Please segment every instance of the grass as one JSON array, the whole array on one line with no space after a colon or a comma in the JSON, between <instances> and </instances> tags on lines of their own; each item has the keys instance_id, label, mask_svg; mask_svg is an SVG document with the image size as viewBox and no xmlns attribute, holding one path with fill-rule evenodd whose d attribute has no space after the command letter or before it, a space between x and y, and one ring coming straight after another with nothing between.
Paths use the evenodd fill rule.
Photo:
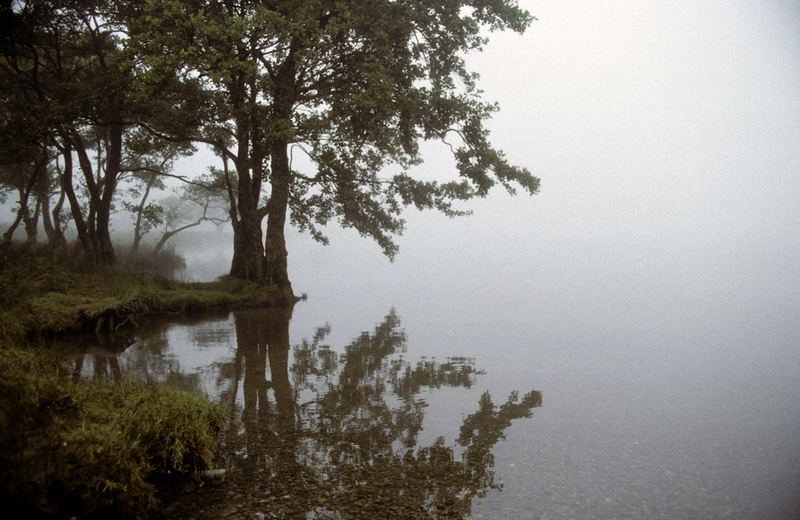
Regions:
<instances>
[{"instance_id":1,"label":"grass","mask_svg":"<svg viewBox=\"0 0 800 520\"><path fill-rule=\"evenodd\" d=\"M143 270L132 270L132 266L109 267L93 271L87 271L53 260L45 251L16 246L0 250L0 338L18 341L38 336L80 332L90 330L114 330L121 325L134 323L142 315L164 313L179 313L240 307L267 307L287 304L292 297L281 293L276 289L236 280L223 280L207 283L186 283L171 281Z\"/></svg>"},{"instance_id":2,"label":"grass","mask_svg":"<svg viewBox=\"0 0 800 520\"><path fill-rule=\"evenodd\" d=\"M166 478L192 474L208 467L211 463L215 429L222 425L223 415L219 407L203 399L179 390L124 382L119 384L73 383L59 365L42 352L8 346L0 350L0 497L24 517L37 517L42 515L94 517L118 516L141 517L153 512L157 504L155 483Z\"/></svg>"}]
</instances>

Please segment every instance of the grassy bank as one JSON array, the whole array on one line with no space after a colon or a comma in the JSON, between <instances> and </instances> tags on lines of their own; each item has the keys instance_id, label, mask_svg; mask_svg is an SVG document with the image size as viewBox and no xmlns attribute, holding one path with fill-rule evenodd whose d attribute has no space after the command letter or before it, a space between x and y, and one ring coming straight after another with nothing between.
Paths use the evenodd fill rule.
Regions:
<instances>
[{"instance_id":1,"label":"grassy bank","mask_svg":"<svg viewBox=\"0 0 800 520\"><path fill-rule=\"evenodd\" d=\"M153 512L157 505L155 498L156 482L194 473L207 467L211 462L215 428L221 424L223 416L219 408L203 399L178 390L125 383L110 385L71 382L64 371L44 353L6 345L0 353L0 496L8 511L18 511L19 517L58 516L105 517L109 516L140 517Z\"/></svg>"},{"instance_id":2,"label":"grassy bank","mask_svg":"<svg viewBox=\"0 0 800 520\"><path fill-rule=\"evenodd\" d=\"M273 289L231 280L208 283L179 283L150 273L140 264L92 270L73 260L55 259L45 250L19 245L0 249L0 500L21 518L46 516L65 517L144 517L157 511L156 493L162 485L207 468L211 463L215 432L224 417L219 408L204 399L179 390L127 382L107 384L72 381L48 352L29 346L36 337L91 331L107 332L134 326L145 315L180 313L239 307L281 306L294 299Z\"/></svg>"},{"instance_id":3,"label":"grassy bank","mask_svg":"<svg viewBox=\"0 0 800 520\"><path fill-rule=\"evenodd\" d=\"M90 271L55 261L46 254L18 247L0 251L0 338L19 342L40 335L71 333L90 331L111 331L136 324L138 318L150 314L165 314L242 307L263 307L285 305L292 299L291 295L282 294L278 290L234 280L226 280L208 283L183 283L168 280L142 270L133 270L128 266L112 267Z\"/></svg>"}]
</instances>

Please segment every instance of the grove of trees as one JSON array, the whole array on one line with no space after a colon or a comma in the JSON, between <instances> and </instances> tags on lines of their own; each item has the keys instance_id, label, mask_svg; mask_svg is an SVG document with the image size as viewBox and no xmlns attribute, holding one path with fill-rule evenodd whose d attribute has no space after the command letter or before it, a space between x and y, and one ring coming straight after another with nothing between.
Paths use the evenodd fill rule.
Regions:
<instances>
[{"instance_id":1,"label":"grove of trees","mask_svg":"<svg viewBox=\"0 0 800 520\"><path fill-rule=\"evenodd\" d=\"M146 232L163 227L162 236L202 220L230 221L234 237L231 276L292 290L287 272L286 225L291 224L325 243L324 226L334 221L376 241L389 258L398 253L394 237L403 230L403 208L436 209L452 216L464 213L458 202L485 196L494 185L536 194L540 181L526 169L510 164L501 151L492 148L485 123L497 106L481 99L476 75L465 68L465 55L482 48L491 30L525 31L533 18L513 0L87 0L25 1L1 0L0 13L0 194L16 200L16 218L3 237L7 243L20 224L34 242L40 218L52 250L66 252L65 225L73 226L78 239L75 248L90 265L112 264L117 260L110 234L111 213L123 208L133 214L135 251ZM420 142L442 140L454 154L456 175L448 182L425 180L410 172L421 163ZM186 182L181 198L193 202L203 217L184 219L150 198L169 176ZM173 174L172 165L178 158L192 154L198 145L210 148L220 158L217 166L190 178ZM311 167L300 169L292 159L300 154Z\"/></svg>"}]
</instances>

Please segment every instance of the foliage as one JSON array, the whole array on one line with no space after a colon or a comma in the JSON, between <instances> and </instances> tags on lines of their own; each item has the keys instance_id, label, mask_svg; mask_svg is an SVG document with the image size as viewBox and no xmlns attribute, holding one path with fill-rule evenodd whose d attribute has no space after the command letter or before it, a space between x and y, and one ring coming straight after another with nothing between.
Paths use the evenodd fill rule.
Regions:
<instances>
[{"instance_id":1,"label":"foliage","mask_svg":"<svg viewBox=\"0 0 800 520\"><path fill-rule=\"evenodd\" d=\"M135 61L126 50L125 3L92 0L84 2L47 2L29 1L7 2L0 6L0 73L0 102L4 110L0 123L1 163L14 162L38 149L51 150L50 162L57 154L63 158L63 168L58 168L60 190L67 199L86 262L112 264L116 259L110 237L110 219L119 184L128 176L142 175L146 172L166 173L174 158L191 150L188 143L157 139L139 130L141 122L164 116L168 103L177 99L166 78L158 85L137 80ZM39 189L38 202L45 206L50 193ZM63 245L63 238L56 233L54 247ZM79 180L72 176L77 169Z\"/></svg>"},{"instance_id":2,"label":"foliage","mask_svg":"<svg viewBox=\"0 0 800 520\"><path fill-rule=\"evenodd\" d=\"M399 252L394 238L404 230L403 208L434 209L451 216L467 214L460 202L487 195L493 186L536 194L540 181L528 169L514 165L491 144L485 122L498 107L482 98L477 76L466 68L465 55L481 50L491 30L525 31L533 18L513 0L377 0L368 2L231 0L226 2L183 0L36 2L31 0L2 4L0 24L6 30L0 44L0 103L8 113L0 122L0 142L14 142L14 128L25 126L18 150L9 148L9 160L30 155L32 149L56 149L65 161L61 177L82 247L91 261L107 265L116 261L109 233L110 213L121 182L133 181L142 197L128 208L136 214L135 249L146 230L169 219L146 200L157 178L170 176L173 159L193 151L190 143L206 143L222 160L220 192L229 199L227 211L235 234L231 275L275 285L290 293L284 231L287 221L325 243L324 226L334 221L375 240L390 259ZM455 167L449 178L418 173L421 141L441 141L451 150ZM306 171L295 164L294 155L305 154L312 164ZM82 177L75 187L72 182L73 156ZM262 219L267 218L266 238L262 232Z\"/></svg>"},{"instance_id":3,"label":"foliage","mask_svg":"<svg viewBox=\"0 0 800 520\"><path fill-rule=\"evenodd\" d=\"M153 480L163 475L187 475L207 467L212 459L213 429L221 424L222 414L218 407L202 399L174 389L141 386L128 382L112 385L71 383L62 369L43 353L7 347L0 349L0 446L0 490L4 503L11 504L26 515L95 516L115 515L133 517L152 511L155 504Z\"/></svg>"}]
</instances>

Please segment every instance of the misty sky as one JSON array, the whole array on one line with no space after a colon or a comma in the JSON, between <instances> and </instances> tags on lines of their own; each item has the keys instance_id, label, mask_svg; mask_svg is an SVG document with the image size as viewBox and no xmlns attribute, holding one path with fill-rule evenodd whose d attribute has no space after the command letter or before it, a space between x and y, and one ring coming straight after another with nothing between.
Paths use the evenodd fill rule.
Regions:
<instances>
[{"instance_id":1,"label":"misty sky","mask_svg":"<svg viewBox=\"0 0 800 520\"><path fill-rule=\"evenodd\" d=\"M471 66L479 72L486 99L499 101L501 109L491 124L493 140L514 162L527 166L544 180L540 196L509 201L499 190L486 203L476 205L476 216L454 224L473 228L511 227L520 239L528 226L593 237L625 234L706 240L717 234L731 238L765 234L776 239L794 235L800 213L800 181L797 177L800 155L800 4L789 2L522 2L538 19L523 37L510 33L493 34L484 53L470 57ZM436 150L422 169L436 171L452 170L443 150ZM420 219L412 217L408 235L433 220L427 213Z\"/></svg>"}]
</instances>

